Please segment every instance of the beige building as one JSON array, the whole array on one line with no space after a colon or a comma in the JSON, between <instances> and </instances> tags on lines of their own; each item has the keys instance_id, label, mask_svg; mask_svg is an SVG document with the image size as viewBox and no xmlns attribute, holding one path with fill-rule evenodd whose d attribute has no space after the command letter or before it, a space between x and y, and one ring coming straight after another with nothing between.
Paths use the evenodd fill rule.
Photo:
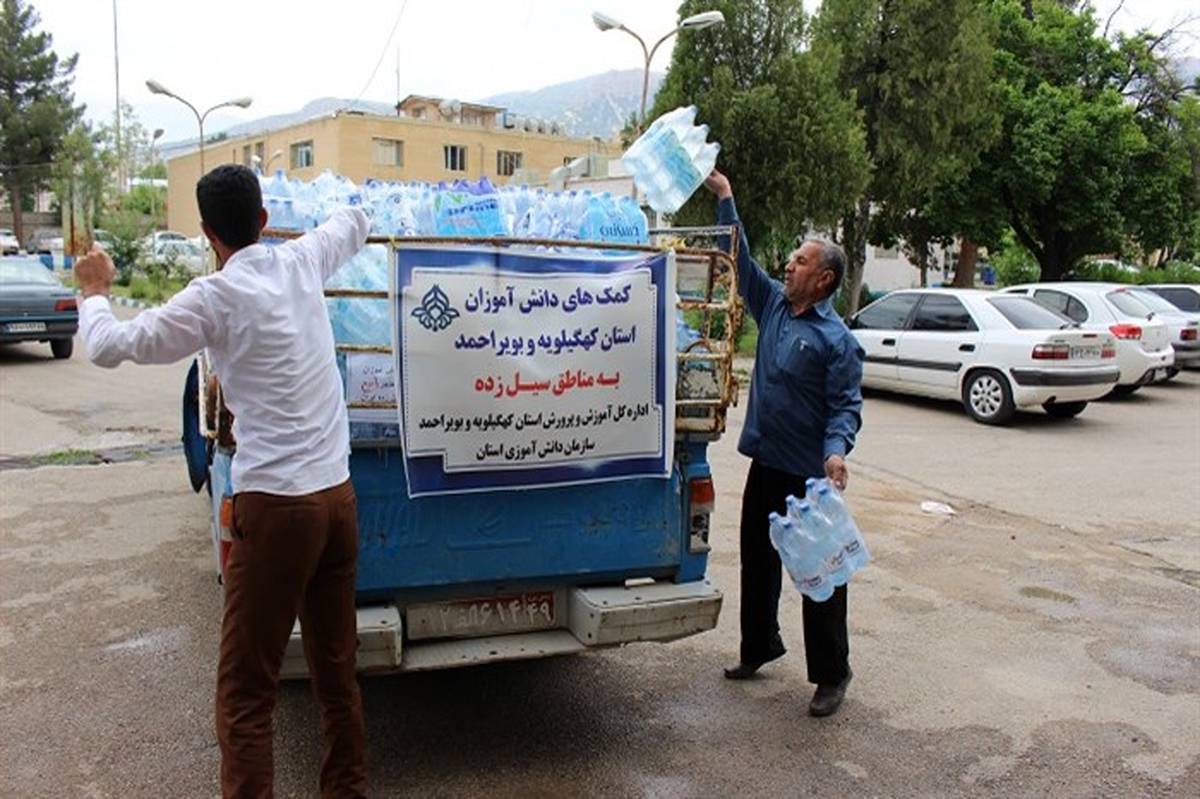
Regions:
<instances>
[{"instance_id":1,"label":"beige building","mask_svg":"<svg viewBox=\"0 0 1200 799\"><path fill-rule=\"evenodd\" d=\"M411 95L397 105L397 115L377 115L347 110L259 134L206 142L204 150L205 169L228 163L257 166L269 173L282 168L289 177L310 181L326 169L360 183L366 179L440 181L486 177L499 185L515 180L544 183L551 171L581 157L596 156L596 160L620 156L619 144L594 138L574 138L558 134L556 126L516 118L503 108ZM201 172L199 150L168 159L167 227L193 237L200 233L194 189Z\"/></svg>"}]
</instances>

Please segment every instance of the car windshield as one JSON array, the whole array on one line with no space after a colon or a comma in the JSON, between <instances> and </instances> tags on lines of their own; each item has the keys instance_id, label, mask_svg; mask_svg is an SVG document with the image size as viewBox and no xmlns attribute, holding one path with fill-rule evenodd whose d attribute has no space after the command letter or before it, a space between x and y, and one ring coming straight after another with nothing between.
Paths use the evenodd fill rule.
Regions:
<instances>
[{"instance_id":1,"label":"car windshield","mask_svg":"<svg viewBox=\"0 0 1200 799\"><path fill-rule=\"evenodd\" d=\"M19 258L7 259L0 259L0 284L4 285L27 284L54 285L58 284L57 278L38 260Z\"/></svg>"},{"instance_id":2,"label":"car windshield","mask_svg":"<svg viewBox=\"0 0 1200 799\"><path fill-rule=\"evenodd\" d=\"M1139 301L1143 303L1154 312L1178 315L1181 310L1163 298L1148 290L1139 289L1131 291Z\"/></svg>"},{"instance_id":3,"label":"car windshield","mask_svg":"<svg viewBox=\"0 0 1200 799\"><path fill-rule=\"evenodd\" d=\"M999 296L988 300L1005 318L1014 327L1021 330L1060 329L1074 325L1074 321L1068 317L1053 310L1032 299L1021 296Z\"/></svg>"},{"instance_id":4,"label":"car windshield","mask_svg":"<svg viewBox=\"0 0 1200 799\"><path fill-rule=\"evenodd\" d=\"M1108 292L1105 296L1111 304L1127 315L1137 317L1149 317L1152 312L1150 308L1129 290L1124 289Z\"/></svg>"}]
</instances>

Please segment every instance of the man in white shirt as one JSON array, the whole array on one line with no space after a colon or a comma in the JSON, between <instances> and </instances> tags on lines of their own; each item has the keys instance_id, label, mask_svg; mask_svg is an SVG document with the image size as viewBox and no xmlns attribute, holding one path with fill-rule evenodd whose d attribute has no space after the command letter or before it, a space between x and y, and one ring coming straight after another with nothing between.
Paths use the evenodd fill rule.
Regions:
<instances>
[{"instance_id":1,"label":"man in white shirt","mask_svg":"<svg viewBox=\"0 0 1200 799\"><path fill-rule=\"evenodd\" d=\"M271 248L258 242L267 218L257 177L245 167L225 165L211 171L196 184L202 227L222 267L217 273L196 279L166 304L123 322L114 318L107 298L115 272L107 253L95 248L76 265L75 274L83 295L80 329L91 361L112 368L123 361L169 364L206 348L233 416L237 451L232 464L234 540L227 564L216 703L216 727L222 755L221 780L225 797L271 796L273 773L271 718L283 655L296 615L301 621L306 656L321 710L325 744L321 776L322 796L364 796L366 792L365 736L361 700L355 676L356 623L354 602L357 552L356 498L348 476L349 438L347 414L323 292L324 281L365 244L370 222L360 209L343 209L306 236Z\"/></svg>"}]
</instances>

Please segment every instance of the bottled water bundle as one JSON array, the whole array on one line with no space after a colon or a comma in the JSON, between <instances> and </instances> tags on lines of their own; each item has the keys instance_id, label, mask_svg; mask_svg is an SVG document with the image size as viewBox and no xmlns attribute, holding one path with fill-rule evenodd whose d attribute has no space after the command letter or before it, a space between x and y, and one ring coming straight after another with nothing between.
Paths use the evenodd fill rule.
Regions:
<instances>
[{"instance_id":1,"label":"bottled water bundle","mask_svg":"<svg viewBox=\"0 0 1200 799\"><path fill-rule=\"evenodd\" d=\"M657 119L631 146L621 159L651 207L660 212L672 213L680 208L703 182L714 167L720 147L718 143L707 143L708 125L694 125L697 110L695 106L687 106L670 111Z\"/></svg>"},{"instance_id":2,"label":"bottled water bundle","mask_svg":"<svg viewBox=\"0 0 1200 799\"><path fill-rule=\"evenodd\" d=\"M829 599L836 587L847 583L853 573L867 564L869 555L859 530L841 494L826 480L809 479L807 483L805 499L787 496L787 514L783 516L774 512L769 515L771 542L780 554L783 565L796 586L804 595L819 602Z\"/></svg>"}]
</instances>

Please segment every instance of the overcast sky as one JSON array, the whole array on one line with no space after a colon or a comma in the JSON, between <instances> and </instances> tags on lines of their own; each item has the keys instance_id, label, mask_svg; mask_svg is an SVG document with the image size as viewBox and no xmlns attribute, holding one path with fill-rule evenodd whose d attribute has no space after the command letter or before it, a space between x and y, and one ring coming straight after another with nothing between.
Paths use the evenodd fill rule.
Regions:
<instances>
[{"instance_id":1,"label":"overcast sky","mask_svg":"<svg viewBox=\"0 0 1200 799\"><path fill-rule=\"evenodd\" d=\"M152 77L201 108L247 94L255 100L251 109L213 112L205 127L210 130L252 118L296 110L313 98L328 96L395 102L396 96L414 93L473 100L502 92L536 88L616 68L642 68L642 51L631 37L616 31L601 33L590 23L591 10L604 10L652 42L675 25L676 0L294 0L117 0L121 93L148 129L163 127L166 141L195 137L195 118L175 100L149 94L144 82ZM31 0L60 55L80 53L74 84L77 100L87 104L89 119L109 119L114 106L113 0ZM1129 31L1140 26L1163 27L1181 19L1194 5L1188 0L1128 0L1113 24ZM654 69L665 70L670 58L670 41L655 54ZM1200 44L1194 36L1184 43L1187 53L1200 55ZM1118 0L1100 0L1096 4L1103 18Z\"/></svg>"}]
</instances>

